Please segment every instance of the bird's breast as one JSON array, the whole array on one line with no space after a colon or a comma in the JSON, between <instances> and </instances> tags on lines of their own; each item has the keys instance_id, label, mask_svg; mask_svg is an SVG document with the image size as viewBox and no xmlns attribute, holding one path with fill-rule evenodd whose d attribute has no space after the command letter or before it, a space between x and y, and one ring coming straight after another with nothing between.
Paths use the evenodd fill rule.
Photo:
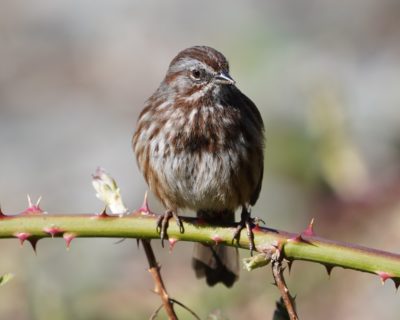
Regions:
<instances>
[{"instance_id":1,"label":"bird's breast","mask_svg":"<svg viewBox=\"0 0 400 320\"><path fill-rule=\"evenodd\" d=\"M251 188L246 186L246 170L249 157L248 150L244 144L243 138L239 135L236 141L224 142L212 133L208 132L187 134L183 130L179 132L160 132L156 139L150 143L149 157L150 165L157 174L159 182L163 185L163 189L168 190L168 196L178 207L185 207L195 210L202 209L223 210L227 209L234 210L242 203L245 197L242 193Z\"/></svg>"},{"instance_id":2,"label":"bird's breast","mask_svg":"<svg viewBox=\"0 0 400 320\"><path fill-rule=\"evenodd\" d=\"M138 162L143 171L143 167L148 168L146 179L150 187L167 207L209 210L234 210L241 205L248 202L254 188L251 184L259 173L254 171L251 162L253 151L248 147L249 143L240 128L240 121L233 115L221 115L222 107L218 106L212 106L207 108L186 110L179 110L164 113L164 119L161 127L154 123L149 124L147 132L137 139L136 149L140 150L140 145L143 146L141 152L137 152Z\"/></svg>"}]
</instances>

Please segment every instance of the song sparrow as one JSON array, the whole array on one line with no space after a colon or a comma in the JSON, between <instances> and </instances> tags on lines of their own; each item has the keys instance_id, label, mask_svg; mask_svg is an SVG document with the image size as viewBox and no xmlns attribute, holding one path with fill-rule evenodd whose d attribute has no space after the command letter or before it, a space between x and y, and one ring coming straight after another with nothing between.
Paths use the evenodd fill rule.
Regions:
<instances>
[{"instance_id":1,"label":"song sparrow","mask_svg":"<svg viewBox=\"0 0 400 320\"><path fill-rule=\"evenodd\" d=\"M167 210L164 218L159 226L162 239L166 237L165 231L168 219L173 215L179 224L178 209L186 208L195 210L198 216L212 224L232 224L234 220L234 213L237 208L242 207L242 219L234 238L238 239L241 230L246 226L252 243L251 221L248 207L254 205L259 196L263 173L264 126L261 116L254 103L235 86L235 82L229 75L229 66L225 57L214 48L203 46L196 46L181 51L172 61L165 77L156 91L147 101L138 121L137 128L132 141L138 164L151 190L161 201ZM238 254L236 248L221 246L205 246L197 243L192 264L198 277L205 277L209 286L221 282L230 287L238 277Z\"/></svg>"}]
</instances>

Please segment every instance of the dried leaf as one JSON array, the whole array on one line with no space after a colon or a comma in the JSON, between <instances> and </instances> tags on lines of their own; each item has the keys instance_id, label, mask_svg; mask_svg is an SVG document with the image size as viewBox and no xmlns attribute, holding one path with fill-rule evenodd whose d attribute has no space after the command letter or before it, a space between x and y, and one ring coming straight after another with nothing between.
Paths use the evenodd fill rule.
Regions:
<instances>
[{"instance_id":1,"label":"dried leaf","mask_svg":"<svg viewBox=\"0 0 400 320\"><path fill-rule=\"evenodd\" d=\"M125 214L128 210L123 203L120 192L115 180L111 176L107 174L103 168L98 168L93 176L92 181L93 186L97 192L96 196L107 205L110 209L112 213L117 214Z\"/></svg>"}]
</instances>

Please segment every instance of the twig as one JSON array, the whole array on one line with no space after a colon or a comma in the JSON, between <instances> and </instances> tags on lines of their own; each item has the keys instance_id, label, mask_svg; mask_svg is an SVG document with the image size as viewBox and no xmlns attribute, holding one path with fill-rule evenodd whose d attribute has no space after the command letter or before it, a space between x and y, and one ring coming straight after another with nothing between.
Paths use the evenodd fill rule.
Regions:
<instances>
[{"instance_id":1,"label":"twig","mask_svg":"<svg viewBox=\"0 0 400 320\"><path fill-rule=\"evenodd\" d=\"M282 259L278 258L279 259L272 259L272 272L277 286L280 291L281 295L282 298L288 313L290 320L297 320L299 319L295 309L294 300L292 296L291 296L288 288L287 288L285 280L283 274L284 269L282 266Z\"/></svg>"},{"instance_id":2,"label":"twig","mask_svg":"<svg viewBox=\"0 0 400 320\"><path fill-rule=\"evenodd\" d=\"M185 305L182 303L176 300L171 298L170 300L174 303L178 304L180 306L184 309L188 311L192 316L198 320L201 320L199 316L193 311Z\"/></svg>"},{"instance_id":3,"label":"twig","mask_svg":"<svg viewBox=\"0 0 400 320\"><path fill-rule=\"evenodd\" d=\"M150 317L150 320L155 320L157 317L159 312L163 306L163 304L161 304L152 314Z\"/></svg>"},{"instance_id":4,"label":"twig","mask_svg":"<svg viewBox=\"0 0 400 320\"><path fill-rule=\"evenodd\" d=\"M149 264L149 271L152 276L155 283L155 287L154 291L160 296L165 310L168 316L168 319L172 320L176 320L178 319L174 310L173 305L173 300L170 299L164 285L161 275L160 271L160 267L157 262L152 248L149 240L142 240L143 247ZM157 315L159 309L157 309L155 315Z\"/></svg>"}]
</instances>

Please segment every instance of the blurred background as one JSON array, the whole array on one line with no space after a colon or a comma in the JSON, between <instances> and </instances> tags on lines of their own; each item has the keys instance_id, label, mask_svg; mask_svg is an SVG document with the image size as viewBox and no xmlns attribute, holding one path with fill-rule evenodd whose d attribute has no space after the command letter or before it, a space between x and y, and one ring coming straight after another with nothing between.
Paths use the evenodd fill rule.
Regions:
<instances>
[{"instance_id":1,"label":"blurred background","mask_svg":"<svg viewBox=\"0 0 400 320\"><path fill-rule=\"evenodd\" d=\"M103 209L91 185L91 175L100 164L118 180L126 204L132 209L140 207L146 186L137 168L130 143L138 115L145 101L161 82L170 61L181 49L199 44L215 47L226 55L239 88L257 104L266 124L267 146L263 190L253 213L265 219L270 227L300 232L314 216L316 233L322 236L396 252L400 251L400 55L400 2L393 0L372 1L350 0L340 4L328 0L219 2L104 0L52 0L32 1L10 0L0 4L0 199L3 211L10 214L21 212L27 206L26 195L43 196L41 207L50 213L94 213ZM152 293L153 286L143 252L132 239L116 244L116 239L75 239L67 252L61 239L39 241L36 257L27 243L21 248L17 240L0 240L0 274L13 271L15 278L0 289L0 319L147 319L160 304L159 297ZM400 304L391 280L382 286L377 276L334 268L330 280L322 266L297 261L286 281L295 296L301 319L398 319ZM178 243L172 253L153 241L169 293L199 314L203 320L212 312L228 319L271 319L278 295L268 268L249 273L243 270L239 282L230 290L220 286L208 288L204 282L196 280L190 266L192 243ZM151 197L151 209L161 212L162 207ZM182 320L191 318L178 308Z\"/></svg>"}]
</instances>

